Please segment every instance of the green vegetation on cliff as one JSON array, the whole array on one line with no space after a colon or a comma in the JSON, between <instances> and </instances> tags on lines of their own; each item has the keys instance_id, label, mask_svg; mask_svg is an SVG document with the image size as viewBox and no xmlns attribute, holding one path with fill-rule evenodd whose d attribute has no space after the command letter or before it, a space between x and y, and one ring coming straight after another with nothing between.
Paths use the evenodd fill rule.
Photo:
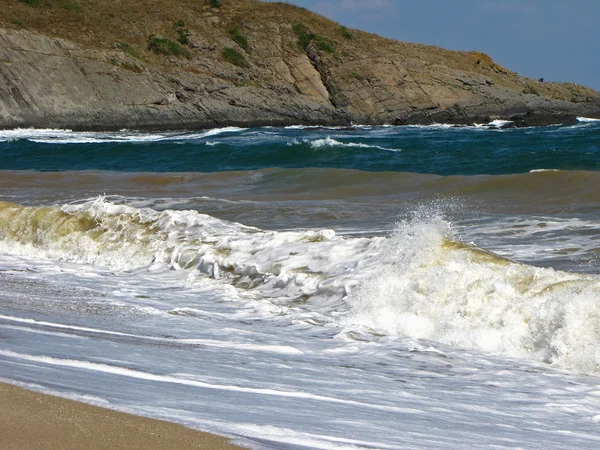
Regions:
<instances>
[{"instance_id":1,"label":"green vegetation on cliff","mask_svg":"<svg viewBox=\"0 0 600 450\"><path fill-rule=\"evenodd\" d=\"M310 29L304 25L300 23L295 23L292 28L294 32L298 38L298 44L300 48L305 49L311 44L315 45L317 49L329 52L330 53L335 53L335 45L333 41L327 37L316 34L310 31Z\"/></svg>"},{"instance_id":2,"label":"green vegetation on cliff","mask_svg":"<svg viewBox=\"0 0 600 450\"><path fill-rule=\"evenodd\" d=\"M249 45L247 37L243 34L239 28L235 27L233 28L232 28L228 31L230 38L240 46L244 51L249 52Z\"/></svg>"},{"instance_id":3,"label":"green vegetation on cliff","mask_svg":"<svg viewBox=\"0 0 600 450\"><path fill-rule=\"evenodd\" d=\"M450 51L437 47L395 41L357 30L351 30L303 8L283 2L263 2L255 0L81 0L6 0L0 12L0 27L5 30L2 50L8 55L2 68L12 85L0 82L0 107L9 113L5 117L34 117L17 123L41 123L50 116L65 114L65 122L92 110L105 111L115 122L121 113L134 119L133 126L167 126L165 115L194 127L213 122L244 123L424 123L439 121L462 123L494 117L540 113L573 115L600 111L600 95L591 89L567 83L546 83L523 77L495 63L489 56L479 52ZM34 80L27 74L46 73L44 80ZM57 104L73 106L54 111ZM45 54L37 49L45 45Z\"/></svg>"},{"instance_id":4,"label":"green vegetation on cliff","mask_svg":"<svg viewBox=\"0 0 600 450\"><path fill-rule=\"evenodd\" d=\"M228 62L239 67L243 67L244 68L249 66L244 56L236 50L232 48L227 47L223 49L222 54L223 59Z\"/></svg>"},{"instance_id":5,"label":"green vegetation on cliff","mask_svg":"<svg viewBox=\"0 0 600 450\"><path fill-rule=\"evenodd\" d=\"M147 48L157 54L163 54L161 55L171 56L184 57L191 60L191 53L180 44L167 38L154 35L151 35L148 44Z\"/></svg>"},{"instance_id":6,"label":"green vegetation on cliff","mask_svg":"<svg viewBox=\"0 0 600 450\"><path fill-rule=\"evenodd\" d=\"M474 57L466 53L447 51L433 47L396 42L355 30L350 30L305 9L282 2L265 3L254 0L174 0L167 2L160 0L138 1L134 0L23 0L8 0L0 13L0 20L9 26L22 28L69 40L93 49L107 50L125 42L129 47L120 47L129 54L129 49L147 49L146 55L134 54L135 58L143 58L150 65L171 64L162 57L172 55L181 57L218 59L226 45L221 44L221 36L226 35L248 54L250 40L260 48L267 45L266 39L277 38L289 43L297 42L296 48L302 52L311 44L319 51L354 61L367 58L390 57L402 61L418 59L428 64L441 64L452 68L483 73L492 68L489 57ZM192 52L196 47L216 47L218 52ZM496 70L485 74L496 78ZM179 48L169 42L178 43L185 47ZM159 40L149 39L149 36L156 36ZM475 64L476 60L484 61L479 65ZM273 31L261 33L261 29ZM254 56L260 58L260 51Z\"/></svg>"}]
</instances>

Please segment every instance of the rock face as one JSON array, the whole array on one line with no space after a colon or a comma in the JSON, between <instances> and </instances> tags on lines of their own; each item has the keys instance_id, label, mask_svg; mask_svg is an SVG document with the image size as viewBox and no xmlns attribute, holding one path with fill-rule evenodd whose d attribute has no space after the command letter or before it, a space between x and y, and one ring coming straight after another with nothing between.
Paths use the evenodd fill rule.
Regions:
<instances>
[{"instance_id":1,"label":"rock face","mask_svg":"<svg viewBox=\"0 0 600 450\"><path fill-rule=\"evenodd\" d=\"M270 125L298 123L347 123L346 115L334 108L328 100L328 93L307 57L297 56L288 60L283 68L273 67L273 71L280 70L290 80L285 83L256 86L251 84L243 85L215 75L182 70L169 70L148 66L139 71L127 69L130 58L118 52L90 51L71 42L25 31L0 30L0 127L65 127L75 129L109 129L132 128L155 129L201 128L229 125ZM236 67L225 67L230 71L236 71Z\"/></svg>"},{"instance_id":2,"label":"rock face","mask_svg":"<svg viewBox=\"0 0 600 450\"><path fill-rule=\"evenodd\" d=\"M190 129L234 125L243 126L309 124L427 124L435 122L463 124L501 119L512 120L517 127L572 122L577 116L600 117L600 93L587 88L567 83L547 83L522 77L499 66L482 53L449 51L434 47L392 41L357 31L349 31L317 15L287 5L265 4L249 0L236 0L217 9L201 2L197 11L172 10L169 18L186 16L185 46L188 58L171 55L158 55L148 50L148 33L114 30L95 41L92 17L95 2L90 0L89 10L79 13L86 33L50 30L31 19L33 26L16 26L6 17L0 16L0 127L56 127L76 129ZM175 21L147 22L140 18L144 30L154 30L176 41L177 29L170 25ZM34 19L45 11L18 3L9 14L29 12ZM226 55L225 49L233 50L243 58L233 63ZM70 13L59 11L59 21Z\"/></svg>"}]
</instances>

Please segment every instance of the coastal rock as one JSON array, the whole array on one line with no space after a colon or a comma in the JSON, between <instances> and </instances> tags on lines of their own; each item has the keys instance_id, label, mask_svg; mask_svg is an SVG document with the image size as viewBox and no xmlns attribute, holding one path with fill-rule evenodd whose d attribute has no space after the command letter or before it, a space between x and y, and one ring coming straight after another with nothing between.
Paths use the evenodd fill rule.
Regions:
<instances>
[{"instance_id":1,"label":"coastal rock","mask_svg":"<svg viewBox=\"0 0 600 450\"><path fill-rule=\"evenodd\" d=\"M355 30L350 33L327 19L290 5L234 0L217 9L201 2L193 13L181 2L173 2L161 16L151 12L128 17L135 8L132 0L111 3L112 16L105 26L92 17L102 11L104 3L92 0L77 12L60 9L49 0L55 23L49 24L40 20L48 10L16 2L0 13L0 127L56 127L78 129L185 129L235 125L242 126L305 124L340 125L353 123L380 124L481 123L491 116L512 121L516 127L571 122L578 116L600 117L600 93L574 84L542 82L520 76L501 67L481 53L448 51L435 47L393 41ZM149 37L165 36L181 54L166 54L150 51ZM166 17L186 17L175 23ZM185 34L187 45L176 42Z\"/></svg>"}]
</instances>

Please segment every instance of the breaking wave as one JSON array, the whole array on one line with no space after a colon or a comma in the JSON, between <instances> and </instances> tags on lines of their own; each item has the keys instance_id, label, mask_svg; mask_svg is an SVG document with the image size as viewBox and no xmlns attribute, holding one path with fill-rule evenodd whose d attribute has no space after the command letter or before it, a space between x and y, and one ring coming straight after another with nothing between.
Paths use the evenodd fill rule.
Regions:
<instances>
[{"instance_id":1,"label":"breaking wave","mask_svg":"<svg viewBox=\"0 0 600 450\"><path fill-rule=\"evenodd\" d=\"M474 348L488 352L532 359L589 373L597 373L600 368L600 281L597 276L586 276L516 263L471 245L453 239L447 224L439 218L419 219L401 223L390 238L390 242L380 254L380 268L346 298L352 312L346 321L354 326L360 324L375 331L428 339L465 348Z\"/></svg>"},{"instance_id":2,"label":"breaking wave","mask_svg":"<svg viewBox=\"0 0 600 450\"><path fill-rule=\"evenodd\" d=\"M109 267L113 270L139 270L158 271L170 269L188 271L190 283L199 279L231 285L239 295L287 306L283 311L299 321L306 311L318 313L328 324L359 334L389 334L429 339L457 346L545 362L587 373L600 373L600 283L598 277L563 272L516 263L480 248L457 240L452 225L434 210L423 208L398 224L389 237L340 237L333 230L269 231L225 221L194 211L161 211L115 204L100 198L79 204L44 207L28 207L10 203L0 203L0 252Z\"/></svg>"},{"instance_id":3,"label":"breaking wave","mask_svg":"<svg viewBox=\"0 0 600 450\"><path fill-rule=\"evenodd\" d=\"M242 132L247 128L231 127L224 127L207 130L199 132L171 132L157 133L132 130L123 130L112 132L82 132L65 129L36 129L30 128L20 129L0 130L0 142L23 140L39 143L58 144L86 144L151 142L168 141L186 141L198 139L230 133Z\"/></svg>"},{"instance_id":4,"label":"breaking wave","mask_svg":"<svg viewBox=\"0 0 600 450\"><path fill-rule=\"evenodd\" d=\"M376 149L385 151L398 152L402 151L402 149L394 148L389 148L381 146L370 144L350 142L341 142L329 136L321 139L309 140L305 140L299 141L295 139L291 141L288 145L309 144L314 149L318 149L334 147L362 148L363 149Z\"/></svg>"},{"instance_id":5,"label":"breaking wave","mask_svg":"<svg viewBox=\"0 0 600 450\"><path fill-rule=\"evenodd\" d=\"M87 170L151 172L205 172L252 170L272 168L338 168L377 172L406 172L442 175L488 175L525 173L535 169L553 168L568 171L599 170L598 155L598 122L520 130L504 130L503 122L497 121L486 125L466 127L443 126L405 127L297 128L269 128L247 129L231 127L195 132L168 132L154 133L126 130L111 132L80 132L65 130L0 130L0 170L72 171Z\"/></svg>"}]
</instances>

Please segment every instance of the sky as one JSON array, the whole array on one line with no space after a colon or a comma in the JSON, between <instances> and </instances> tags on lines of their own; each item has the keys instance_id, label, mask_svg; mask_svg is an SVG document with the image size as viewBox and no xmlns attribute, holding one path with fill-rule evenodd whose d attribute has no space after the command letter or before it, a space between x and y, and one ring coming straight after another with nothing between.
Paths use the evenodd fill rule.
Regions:
<instances>
[{"instance_id":1,"label":"sky","mask_svg":"<svg viewBox=\"0 0 600 450\"><path fill-rule=\"evenodd\" d=\"M477 50L488 54L499 64L522 75L553 81L568 81L588 86L600 91L600 0L382 0L288 0L287 2L301 6L323 15L350 28L356 28L398 40L434 45L457 50Z\"/></svg>"}]
</instances>

